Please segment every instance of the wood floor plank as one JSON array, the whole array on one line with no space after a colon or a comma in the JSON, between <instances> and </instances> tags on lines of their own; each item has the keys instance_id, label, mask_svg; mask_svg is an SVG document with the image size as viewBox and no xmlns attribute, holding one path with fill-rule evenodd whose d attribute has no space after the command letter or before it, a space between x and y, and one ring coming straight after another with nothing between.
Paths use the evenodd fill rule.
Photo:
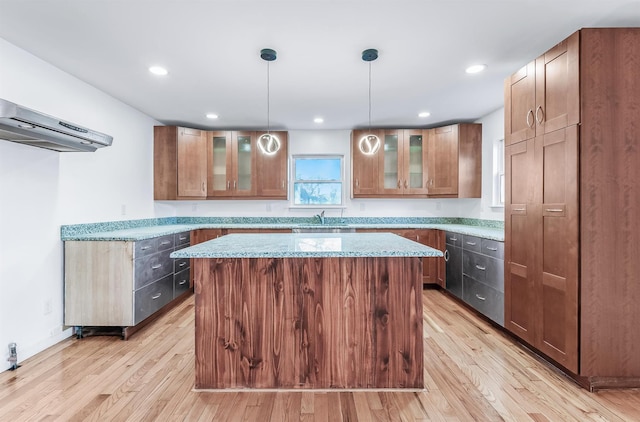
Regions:
<instances>
[{"instance_id":1,"label":"wood floor plank","mask_svg":"<svg viewBox=\"0 0 640 422\"><path fill-rule=\"evenodd\" d=\"M589 393L503 333L439 290L423 291L424 375L426 389L420 392L384 391L233 391L211 392L194 390L194 310L192 297L124 341L116 337L69 338L23 362L18 370L0 373L0 421L6 421L243 421L445 421L449 422L466 421L632 421L640 420L640 390L623 390Z\"/></svg>"}]
</instances>

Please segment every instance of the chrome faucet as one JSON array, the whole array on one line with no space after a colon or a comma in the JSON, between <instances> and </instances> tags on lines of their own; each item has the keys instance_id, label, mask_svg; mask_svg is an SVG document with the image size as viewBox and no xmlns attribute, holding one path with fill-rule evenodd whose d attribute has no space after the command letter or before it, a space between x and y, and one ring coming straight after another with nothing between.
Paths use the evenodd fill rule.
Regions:
<instances>
[{"instance_id":1,"label":"chrome faucet","mask_svg":"<svg viewBox=\"0 0 640 422\"><path fill-rule=\"evenodd\" d=\"M323 210L320 214L316 214L315 217L317 217L319 220L321 225L324 225L325 223L325 211Z\"/></svg>"}]
</instances>

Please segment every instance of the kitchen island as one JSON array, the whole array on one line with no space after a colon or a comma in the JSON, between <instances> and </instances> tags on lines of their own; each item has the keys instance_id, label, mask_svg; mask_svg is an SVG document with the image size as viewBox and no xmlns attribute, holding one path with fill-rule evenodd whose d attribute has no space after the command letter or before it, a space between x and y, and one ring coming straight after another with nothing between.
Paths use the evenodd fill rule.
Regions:
<instances>
[{"instance_id":1,"label":"kitchen island","mask_svg":"<svg viewBox=\"0 0 640 422\"><path fill-rule=\"evenodd\" d=\"M195 282L195 389L252 388L270 389L305 388L423 388L422 287L422 257L442 257L442 252L389 233L317 233L311 234L232 234L174 252L171 258L194 258Z\"/></svg>"}]
</instances>

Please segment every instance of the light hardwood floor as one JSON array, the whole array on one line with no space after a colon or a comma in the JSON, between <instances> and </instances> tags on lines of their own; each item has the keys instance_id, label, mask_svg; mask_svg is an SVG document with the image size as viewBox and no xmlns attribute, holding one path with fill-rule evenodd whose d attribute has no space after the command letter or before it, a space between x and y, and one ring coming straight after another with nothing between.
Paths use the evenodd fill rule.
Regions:
<instances>
[{"instance_id":1,"label":"light hardwood floor","mask_svg":"<svg viewBox=\"0 0 640 422\"><path fill-rule=\"evenodd\" d=\"M386 421L390 420L451 421L640 421L640 389L588 393L438 290L428 290L423 293L424 305L425 392L193 392L194 377L193 338L194 327L193 296L126 341L113 337L70 338L23 362L18 370L0 373L0 421L26 421L49 420L72 421L287 421Z\"/></svg>"}]
</instances>

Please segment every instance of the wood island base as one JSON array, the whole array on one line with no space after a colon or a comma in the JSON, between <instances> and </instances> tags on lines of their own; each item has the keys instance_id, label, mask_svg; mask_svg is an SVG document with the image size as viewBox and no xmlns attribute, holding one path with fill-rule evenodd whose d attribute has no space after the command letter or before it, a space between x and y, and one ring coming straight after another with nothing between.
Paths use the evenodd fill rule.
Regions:
<instances>
[{"instance_id":1,"label":"wood island base","mask_svg":"<svg viewBox=\"0 0 640 422\"><path fill-rule=\"evenodd\" d=\"M195 388L200 390L211 389L336 389L383 388L420 389L424 388L423 369L422 305L422 257L358 257L320 258L303 257L295 258L195 258Z\"/></svg>"}]
</instances>

